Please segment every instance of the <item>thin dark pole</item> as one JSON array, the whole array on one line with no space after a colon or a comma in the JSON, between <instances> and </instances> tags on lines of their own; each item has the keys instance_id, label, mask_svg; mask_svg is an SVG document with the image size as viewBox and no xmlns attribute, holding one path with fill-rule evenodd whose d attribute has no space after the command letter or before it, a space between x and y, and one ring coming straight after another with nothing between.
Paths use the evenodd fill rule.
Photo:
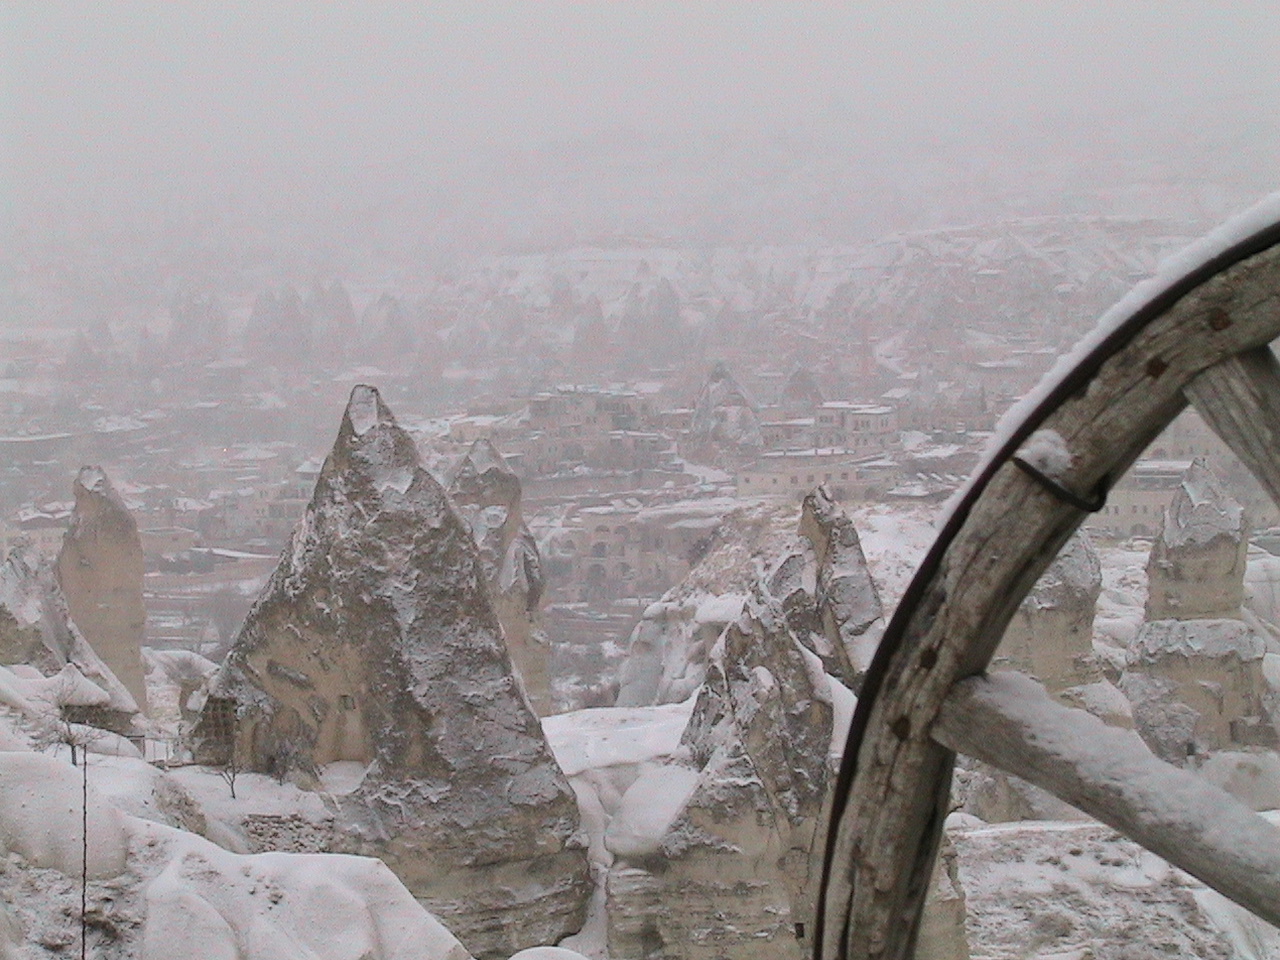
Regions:
<instances>
[{"instance_id":1,"label":"thin dark pole","mask_svg":"<svg viewBox=\"0 0 1280 960\"><path fill-rule=\"evenodd\" d=\"M86 752L82 766L82 871L81 894L81 913L80 917L81 935L80 956L82 960L86 960L87 954L87 866L88 850L87 827L87 774L88 768Z\"/></svg>"}]
</instances>

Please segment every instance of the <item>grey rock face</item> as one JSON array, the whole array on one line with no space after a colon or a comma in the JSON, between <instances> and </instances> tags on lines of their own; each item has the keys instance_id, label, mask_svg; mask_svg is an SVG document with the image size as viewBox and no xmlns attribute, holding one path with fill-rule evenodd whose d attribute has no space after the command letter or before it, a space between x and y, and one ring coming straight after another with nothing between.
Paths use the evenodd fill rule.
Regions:
<instances>
[{"instance_id":1,"label":"grey rock face","mask_svg":"<svg viewBox=\"0 0 1280 960\"><path fill-rule=\"evenodd\" d=\"M1073 537L1023 601L1007 629L996 654L995 664L1029 674L1039 680L1050 692L1057 693L1079 685L1098 683L1102 673L1094 658L1092 640L1094 616L1102 582L1100 561L1088 537L1082 532Z\"/></svg>"},{"instance_id":2,"label":"grey rock face","mask_svg":"<svg viewBox=\"0 0 1280 960\"><path fill-rule=\"evenodd\" d=\"M759 507L730 515L723 524L716 544L682 582L649 607L633 632L620 679L619 707L681 701L689 696L705 678L712 646L739 614L747 594L760 590L778 602L790 632L822 661L823 669L855 690L881 636L883 621L881 604L852 522L822 488L805 498L798 524L793 512Z\"/></svg>"},{"instance_id":3,"label":"grey rock face","mask_svg":"<svg viewBox=\"0 0 1280 960\"><path fill-rule=\"evenodd\" d=\"M57 560L57 574L72 618L99 655L129 691L136 703L144 706L146 693L141 650L146 618L143 597L144 556L135 520L103 471L97 467L82 467L73 485L75 502L72 518Z\"/></svg>"},{"instance_id":4,"label":"grey rock face","mask_svg":"<svg viewBox=\"0 0 1280 960\"><path fill-rule=\"evenodd\" d=\"M1132 704L1135 727L1154 753L1171 762L1184 763L1187 759L1235 746L1275 746L1275 732L1265 701L1268 688L1264 670L1265 643L1247 624L1235 619L1199 620L1162 620L1144 623L1130 648L1120 686Z\"/></svg>"},{"instance_id":5,"label":"grey rock face","mask_svg":"<svg viewBox=\"0 0 1280 960\"><path fill-rule=\"evenodd\" d=\"M1246 566L1247 534L1242 507L1226 495L1202 459L1192 462L1167 510L1161 536L1154 542L1147 567L1149 590L1145 613L1148 620L1237 617L1243 600L1243 584Z\"/></svg>"},{"instance_id":6,"label":"grey rock face","mask_svg":"<svg viewBox=\"0 0 1280 960\"><path fill-rule=\"evenodd\" d=\"M822 486L804 498L799 526L800 537L812 552L815 569L809 607L817 614L813 623L804 623L789 615L788 620L796 636L822 659L825 670L854 690L858 689L883 631L883 612L878 592L872 580L856 529L849 518ZM807 604L801 603L796 610L804 609Z\"/></svg>"},{"instance_id":7,"label":"grey rock face","mask_svg":"<svg viewBox=\"0 0 1280 960\"><path fill-rule=\"evenodd\" d=\"M229 750L244 768L307 780L326 762L355 761L369 765L360 785L343 798L331 850L379 856L477 957L507 956L525 947L553 942L581 927L590 888L574 796L516 682L471 530L453 509L442 487L421 465L412 439L400 428L373 388L355 387L308 509L219 672L197 729L201 759L226 762Z\"/></svg>"},{"instance_id":8,"label":"grey rock face","mask_svg":"<svg viewBox=\"0 0 1280 960\"><path fill-rule=\"evenodd\" d=\"M130 733L139 708L132 695L97 654L72 620L52 565L37 559L24 545L13 548L0 568L0 665L26 664L52 677L69 664L103 690L110 700L103 706L74 708L72 719L124 734Z\"/></svg>"},{"instance_id":9,"label":"grey rock face","mask_svg":"<svg viewBox=\"0 0 1280 960\"><path fill-rule=\"evenodd\" d=\"M747 594L759 583L761 572L757 557L774 557L795 550L794 512L774 506L751 505L735 511L724 519L708 549L680 583L666 592L659 601L649 606L629 639L627 658L621 669L617 706L641 706L684 701L698 689L705 677L711 650L726 626L738 617Z\"/></svg>"},{"instance_id":10,"label":"grey rock face","mask_svg":"<svg viewBox=\"0 0 1280 960\"><path fill-rule=\"evenodd\" d=\"M830 688L815 659L792 637L780 609L757 594L724 633L682 741L692 767L700 772L689 798L644 857L644 848L618 849L609 884L610 952L613 956L748 957L762 954L798 958L802 952L793 924L808 917L813 899L808 866L827 787L832 720Z\"/></svg>"},{"instance_id":11,"label":"grey rock face","mask_svg":"<svg viewBox=\"0 0 1280 960\"><path fill-rule=\"evenodd\" d=\"M621 798L620 812L605 834L605 845L614 857L608 875L609 953L615 957L747 960L764 956L800 959L811 950L805 931L813 914L817 880L815 855L829 811L837 691L851 704L852 698L823 671L822 660L796 637L780 604L759 587L747 600L740 616L727 627L712 653L706 675L678 751L666 769L639 777ZM964 938L964 894L954 870L942 865L931 887L922 955L947 960L968 958ZM678 796L663 817L637 815L655 784L664 791L650 800L651 809Z\"/></svg>"},{"instance_id":12,"label":"grey rock face","mask_svg":"<svg viewBox=\"0 0 1280 960\"><path fill-rule=\"evenodd\" d=\"M450 498L469 526L477 543L490 599L501 622L512 661L536 712L542 716L550 711L549 643L541 628L537 611L545 587L538 547L522 516L520 481L489 440L477 440L455 470L449 486Z\"/></svg>"}]
</instances>

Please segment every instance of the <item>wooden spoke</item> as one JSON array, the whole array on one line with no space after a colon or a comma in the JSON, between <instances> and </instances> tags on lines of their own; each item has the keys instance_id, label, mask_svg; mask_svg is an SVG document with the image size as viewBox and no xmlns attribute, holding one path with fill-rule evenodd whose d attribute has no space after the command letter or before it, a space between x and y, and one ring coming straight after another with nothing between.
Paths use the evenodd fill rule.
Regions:
<instances>
[{"instance_id":1,"label":"wooden spoke","mask_svg":"<svg viewBox=\"0 0 1280 960\"><path fill-rule=\"evenodd\" d=\"M1193 774L1155 758L1136 733L1107 726L1092 714L1057 703L1035 680L1017 673L999 673L962 680L945 700L931 731L933 738L951 750L971 756L1023 778L1112 827L1269 922L1280 927L1280 830L1219 788Z\"/></svg>"},{"instance_id":2,"label":"wooden spoke","mask_svg":"<svg viewBox=\"0 0 1280 960\"><path fill-rule=\"evenodd\" d=\"M956 683L983 672L1019 603L1086 515L1080 506L1094 502L1185 405L1184 388L1210 368L1269 343L1280 334L1280 229L1268 228L1188 274L1132 313L1096 345L1007 439L959 502L893 616L862 688L833 797L815 928L815 956L820 960L910 960L946 810L955 754L928 734ZM1067 452L1067 464L1050 477L1022 469L1014 462L1022 450L1026 461L1047 445Z\"/></svg>"},{"instance_id":3,"label":"wooden spoke","mask_svg":"<svg viewBox=\"0 0 1280 960\"><path fill-rule=\"evenodd\" d=\"M1227 359L1207 369L1188 384L1185 391L1189 400L1204 420L1250 470L1275 502L1280 506L1280 364L1269 347L1263 346Z\"/></svg>"}]
</instances>

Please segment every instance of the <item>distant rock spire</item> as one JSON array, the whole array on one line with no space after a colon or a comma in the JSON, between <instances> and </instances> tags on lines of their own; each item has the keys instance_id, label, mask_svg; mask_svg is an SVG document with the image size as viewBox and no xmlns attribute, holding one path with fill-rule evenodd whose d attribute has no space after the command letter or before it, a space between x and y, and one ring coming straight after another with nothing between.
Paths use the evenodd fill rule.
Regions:
<instances>
[{"instance_id":1,"label":"distant rock spire","mask_svg":"<svg viewBox=\"0 0 1280 960\"><path fill-rule=\"evenodd\" d=\"M745 447L762 447L763 437L755 405L731 374L725 364L721 362L714 366L695 402L691 424L691 432L695 441L704 443L727 444Z\"/></svg>"},{"instance_id":2,"label":"distant rock spire","mask_svg":"<svg viewBox=\"0 0 1280 960\"><path fill-rule=\"evenodd\" d=\"M788 376L779 398L779 404L789 415L802 416L810 414L812 410L825 402L825 398L812 372L804 368L797 368Z\"/></svg>"},{"instance_id":3,"label":"distant rock spire","mask_svg":"<svg viewBox=\"0 0 1280 960\"><path fill-rule=\"evenodd\" d=\"M812 547L815 565L813 603L817 616L816 628L807 634L793 622L798 638L823 659L825 669L852 689L859 689L883 630L883 610L878 591L872 579L857 531L852 521L823 485L804 498L798 532Z\"/></svg>"},{"instance_id":4,"label":"distant rock spire","mask_svg":"<svg viewBox=\"0 0 1280 960\"><path fill-rule=\"evenodd\" d=\"M1154 542L1147 566L1149 589L1145 615L1148 620L1238 617L1243 598L1247 528L1242 506L1227 495L1203 459L1195 459L1185 473L1166 512L1161 534Z\"/></svg>"},{"instance_id":5,"label":"distant rock spire","mask_svg":"<svg viewBox=\"0 0 1280 960\"><path fill-rule=\"evenodd\" d=\"M477 543L490 598L501 622L511 660L537 713L544 715L550 712L552 704L549 670L549 644L540 627L539 605L545 586L537 543L522 518L520 481L500 453L488 439L478 439L454 470L449 489L449 496L470 527Z\"/></svg>"},{"instance_id":6,"label":"distant rock spire","mask_svg":"<svg viewBox=\"0 0 1280 960\"><path fill-rule=\"evenodd\" d=\"M75 506L57 561L57 575L71 617L86 639L140 706L147 703L142 655L146 618L143 595L144 558L136 521L101 467L87 466L80 470L73 484Z\"/></svg>"}]
</instances>

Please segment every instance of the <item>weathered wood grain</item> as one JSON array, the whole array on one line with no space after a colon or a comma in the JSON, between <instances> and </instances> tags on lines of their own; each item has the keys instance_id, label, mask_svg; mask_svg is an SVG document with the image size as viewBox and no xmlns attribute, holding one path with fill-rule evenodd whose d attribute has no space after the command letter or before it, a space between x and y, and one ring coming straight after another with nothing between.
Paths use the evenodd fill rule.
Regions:
<instances>
[{"instance_id":1,"label":"weathered wood grain","mask_svg":"<svg viewBox=\"0 0 1280 960\"><path fill-rule=\"evenodd\" d=\"M1191 381L1185 389L1187 397L1205 421L1250 470L1275 502L1280 505L1280 364L1269 347L1264 346L1227 359L1209 368Z\"/></svg>"},{"instance_id":2,"label":"weathered wood grain","mask_svg":"<svg viewBox=\"0 0 1280 960\"><path fill-rule=\"evenodd\" d=\"M952 686L984 670L1017 606L1084 517L1079 509L1061 501L1007 460L989 479L918 593L884 665L858 749L844 758L854 774L831 835L818 947L822 960L910 960L946 804L954 755L927 734ZM1267 344L1280 334L1280 251L1272 247L1212 275L1123 342L1116 342L1087 385L1059 404L1038 426L1056 431L1072 453L1072 464L1058 481L1084 496L1121 473L1184 406L1183 387L1206 369L1240 353Z\"/></svg>"},{"instance_id":3,"label":"weathered wood grain","mask_svg":"<svg viewBox=\"0 0 1280 960\"><path fill-rule=\"evenodd\" d=\"M1135 732L1109 727L1091 714L1056 702L1035 680L1017 673L1001 673L961 680L945 700L930 731L933 738L951 750L971 756L1025 779L1117 830L1269 922L1280 927L1280 830L1213 784L1156 758Z\"/></svg>"}]
</instances>

